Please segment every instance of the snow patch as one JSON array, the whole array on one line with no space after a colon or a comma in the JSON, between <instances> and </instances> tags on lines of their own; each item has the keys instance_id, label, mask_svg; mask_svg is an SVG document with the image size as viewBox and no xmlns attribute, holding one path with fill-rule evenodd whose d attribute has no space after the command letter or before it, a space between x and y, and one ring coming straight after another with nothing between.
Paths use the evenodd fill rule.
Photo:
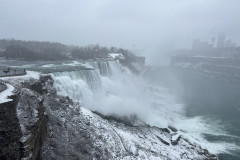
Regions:
<instances>
[{"instance_id":1,"label":"snow patch","mask_svg":"<svg viewBox=\"0 0 240 160\"><path fill-rule=\"evenodd\" d=\"M122 53L109 53L109 55L110 57L115 59L116 58L125 59L125 58Z\"/></svg>"},{"instance_id":2,"label":"snow patch","mask_svg":"<svg viewBox=\"0 0 240 160\"><path fill-rule=\"evenodd\" d=\"M25 71L27 72L26 75L20 76L18 76L4 77L0 79L7 80L14 80L19 79L20 80L21 79L26 80L31 78L35 79L39 79L40 75L40 73L39 72L31 71Z\"/></svg>"},{"instance_id":3,"label":"snow patch","mask_svg":"<svg viewBox=\"0 0 240 160\"><path fill-rule=\"evenodd\" d=\"M14 89L14 87L8 84L5 85L7 85L7 89L2 92L0 92L0 103L5 103L11 101L13 100L9 98L7 98L13 94L14 93L12 93Z\"/></svg>"}]
</instances>

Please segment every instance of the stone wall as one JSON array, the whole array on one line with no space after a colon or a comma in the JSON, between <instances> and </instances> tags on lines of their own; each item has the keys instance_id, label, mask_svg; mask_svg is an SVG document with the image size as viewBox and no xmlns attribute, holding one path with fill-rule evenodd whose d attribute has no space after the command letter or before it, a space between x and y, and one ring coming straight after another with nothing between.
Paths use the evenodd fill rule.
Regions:
<instances>
[{"instance_id":1,"label":"stone wall","mask_svg":"<svg viewBox=\"0 0 240 160\"><path fill-rule=\"evenodd\" d=\"M16 114L16 110L17 96L13 96L14 101L12 101L0 104L0 151L0 159L13 159L17 160L21 158L21 146L20 139L22 136L21 130L20 128L19 121Z\"/></svg>"}]
</instances>

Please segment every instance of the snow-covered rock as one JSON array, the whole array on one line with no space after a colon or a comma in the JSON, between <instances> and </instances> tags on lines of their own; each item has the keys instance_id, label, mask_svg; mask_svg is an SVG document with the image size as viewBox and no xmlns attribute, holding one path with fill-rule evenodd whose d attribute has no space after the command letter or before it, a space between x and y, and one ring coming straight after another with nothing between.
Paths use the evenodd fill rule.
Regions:
<instances>
[{"instance_id":1,"label":"snow-covered rock","mask_svg":"<svg viewBox=\"0 0 240 160\"><path fill-rule=\"evenodd\" d=\"M50 75L39 75L39 73L34 73L28 72L27 76L6 78L5 81L15 87L18 91L16 95L18 97L13 100L11 106L16 110L11 115L15 117L13 128L19 128L21 135L18 133L13 142L22 144L16 147L14 152L18 152L18 158L35 159L39 158L48 160L49 159L67 160L76 159L103 159L122 160L147 159L151 160L156 159L200 159L217 159L217 156L211 154L197 145L193 144L176 133L172 134L169 130L150 126L139 122L132 125L115 120L117 119L106 118L80 106L78 103L73 102L70 98L57 95L53 85L53 81ZM4 116L0 116L0 120L4 121Z\"/></svg>"},{"instance_id":2,"label":"snow-covered rock","mask_svg":"<svg viewBox=\"0 0 240 160\"><path fill-rule=\"evenodd\" d=\"M169 130L150 126L140 122L139 125L129 125L121 121L114 119L105 118L89 110L71 102L71 100L63 97L57 97L53 99L50 97L45 97L45 106L59 106L57 107L49 107L46 111L49 117L49 129L47 139L43 146L41 155L43 159L111 159L118 160L150 159L148 160L157 159L159 160L164 159L218 159L215 155L210 154L199 146L188 141L175 133L171 134Z\"/></svg>"},{"instance_id":3,"label":"snow-covered rock","mask_svg":"<svg viewBox=\"0 0 240 160\"><path fill-rule=\"evenodd\" d=\"M7 88L7 89L1 92L0 93L0 103L5 103L11 101L13 100L9 98L13 93L12 92L14 91L14 87L12 85L6 84Z\"/></svg>"}]
</instances>

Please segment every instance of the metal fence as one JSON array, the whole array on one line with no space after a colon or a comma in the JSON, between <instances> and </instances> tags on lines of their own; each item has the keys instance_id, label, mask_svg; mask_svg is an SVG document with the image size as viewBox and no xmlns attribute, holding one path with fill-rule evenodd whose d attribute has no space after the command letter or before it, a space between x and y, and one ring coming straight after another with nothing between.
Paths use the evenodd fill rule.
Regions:
<instances>
[{"instance_id":1,"label":"metal fence","mask_svg":"<svg viewBox=\"0 0 240 160\"><path fill-rule=\"evenodd\" d=\"M25 69L18 69L4 68L0 68L0 77L16 76L25 75L26 73Z\"/></svg>"}]
</instances>

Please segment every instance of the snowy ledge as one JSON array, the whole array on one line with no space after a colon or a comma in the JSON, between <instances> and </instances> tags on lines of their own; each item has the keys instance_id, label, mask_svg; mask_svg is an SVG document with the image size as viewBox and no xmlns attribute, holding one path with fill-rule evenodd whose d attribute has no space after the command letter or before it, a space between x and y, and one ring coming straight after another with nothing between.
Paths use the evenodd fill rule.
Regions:
<instances>
[{"instance_id":1,"label":"snowy ledge","mask_svg":"<svg viewBox=\"0 0 240 160\"><path fill-rule=\"evenodd\" d=\"M13 94L14 93L12 93L14 89L14 87L8 84L5 85L7 85L7 89L1 92L0 93L0 105L1 103L5 103L11 101L13 100L9 98L7 98Z\"/></svg>"},{"instance_id":2,"label":"snowy ledge","mask_svg":"<svg viewBox=\"0 0 240 160\"><path fill-rule=\"evenodd\" d=\"M26 75L20 76L18 76L4 77L0 79L7 81L5 80L17 80L15 79L20 80L24 80L32 78L35 79L39 79L40 73L39 72L31 71L25 71L27 72Z\"/></svg>"},{"instance_id":3,"label":"snowy ledge","mask_svg":"<svg viewBox=\"0 0 240 160\"><path fill-rule=\"evenodd\" d=\"M38 72L30 71L26 71L27 73L26 75L20 76L3 77L1 78L2 80L11 82L11 81L16 83L20 83L21 82L32 78L35 79L39 79L40 75L40 73ZM0 93L0 105L1 103L5 103L11 101L13 100L8 97L12 95L13 95L14 87L12 85L8 84L6 84L7 88L7 89L1 92Z\"/></svg>"},{"instance_id":4,"label":"snowy ledge","mask_svg":"<svg viewBox=\"0 0 240 160\"><path fill-rule=\"evenodd\" d=\"M176 133L172 134L163 130L163 129L155 127L142 126L134 127L129 126L119 123L113 121L111 122L107 120L103 119L88 109L81 107L80 110L81 114L84 118L80 121L87 125L85 127L81 126L86 130L88 135L90 135L93 140L94 138L93 145L96 147L105 148L111 155L105 159L128 160L135 160L139 159L154 160L163 160L167 159L176 160L187 160L191 159L202 160L208 159L214 160L218 160L217 156L214 155L203 149L198 145L190 143L189 141L181 137L181 135Z\"/></svg>"}]
</instances>

